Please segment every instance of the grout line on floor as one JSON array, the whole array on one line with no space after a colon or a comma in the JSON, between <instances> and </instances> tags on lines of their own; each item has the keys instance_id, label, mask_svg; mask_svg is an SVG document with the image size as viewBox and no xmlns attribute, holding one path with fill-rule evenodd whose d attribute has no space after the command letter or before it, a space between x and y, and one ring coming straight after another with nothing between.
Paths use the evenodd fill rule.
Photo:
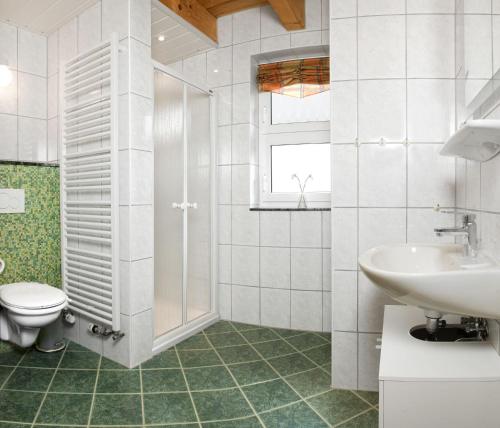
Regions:
<instances>
[{"instance_id":1,"label":"grout line on floor","mask_svg":"<svg viewBox=\"0 0 500 428\"><path fill-rule=\"evenodd\" d=\"M205 333L205 336L209 337L210 336L219 335L228 333L232 333L236 331L239 331L232 325L230 326L234 329L236 330L223 331L221 332ZM241 331L253 331L267 328L269 327L259 326L252 326L252 328L249 328ZM229 323L231 321L224 321ZM198 333L202 333L203 330ZM225 320L220 320L223 321Z\"/></svg>"},{"instance_id":2,"label":"grout line on floor","mask_svg":"<svg viewBox=\"0 0 500 428\"><path fill-rule=\"evenodd\" d=\"M374 410L373 408L369 408L351 417L332 426L332 428L335 428L340 427L346 423L351 421L369 412Z\"/></svg>"},{"instance_id":3,"label":"grout line on floor","mask_svg":"<svg viewBox=\"0 0 500 428\"><path fill-rule=\"evenodd\" d=\"M374 409L378 411L378 408L376 403L375 405L371 403L360 395L358 394L356 390L350 390L354 395L369 405Z\"/></svg>"},{"instance_id":4,"label":"grout line on floor","mask_svg":"<svg viewBox=\"0 0 500 428\"><path fill-rule=\"evenodd\" d=\"M326 426L330 426L330 425L326 419L320 414L311 406L309 404L304 398L286 379L286 378L281 375L263 356L244 336L240 334L242 338L247 341L248 345L259 355L260 355L269 366L279 377L279 378L287 384L301 399L307 406L311 408L314 413L323 421L328 425Z\"/></svg>"},{"instance_id":5,"label":"grout line on floor","mask_svg":"<svg viewBox=\"0 0 500 428\"><path fill-rule=\"evenodd\" d=\"M142 416L142 424L145 425L145 419L144 400L143 380L143 378L141 364L139 364L139 371L140 391L141 408Z\"/></svg>"},{"instance_id":6,"label":"grout line on floor","mask_svg":"<svg viewBox=\"0 0 500 428\"><path fill-rule=\"evenodd\" d=\"M369 407L359 413L333 425L329 424L323 416L307 401L316 397L327 394L331 391L331 387L325 385L325 390L311 395L301 394L289 382L296 376L301 374L319 370L330 376L325 364L319 364L303 353L332 343L327 338L314 332L300 331L293 332L291 336L285 336L285 332L280 333L278 329L263 327L237 329L231 321L227 321L229 327L234 330L211 334L206 334L204 330L200 332L211 348L195 349L180 349L176 346L170 349L175 353L180 367L162 367L143 369L141 365L137 369L116 368L102 369L103 357L99 356L97 367L93 369L60 367L64 357L69 352L94 354L94 351L74 351L65 349L55 369L50 367L44 367L20 366L26 359L27 352L21 355L16 365L6 365L2 367L14 368L0 386L6 391L34 392L43 393L43 391L36 391L4 389L8 382L15 372L17 367L45 370L55 370L32 422L18 424L34 427L48 396L54 394L92 395L87 424L80 425L47 423L42 424L51 427L63 426L72 427L90 427L95 409L96 397L100 395L140 395L142 418L139 424L133 424L107 425L111 428L123 426L128 427L143 427L178 426L195 424L201 428L202 422L195 404L193 393L206 393L231 390L239 390L253 413L235 418L207 420L202 423L257 419L261 425L265 425L260 415L265 414L295 405L302 402L329 426L339 427L346 423L360 416L373 410L378 412L378 408L353 390L349 391L358 399ZM146 423L146 416L144 408L144 395L187 393L184 391L168 391L144 392L143 370L181 370L197 421L169 423ZM214 352L220 360L220 364L207 366L189 367L189 369L212 367L224 367L229 373L234 383L232 387L205 389L191 389L186 376L188 368L183 365L180 356L183 352L190 353L195 353L202 351ZM277 380L281 380L296 393L298 397L295 401L258 412L246 394L244 387L272 382ZM96 392L102 371L134 371L138 370L140 386L140 392L134 393L105 392L101 393ZM57 373L61 374L69 370L96 373L93 392L76 392L50 391ZM234 367L242 366L256 362L262 362L269 366L276 377L256 382L247 383L239 382L231 370ZM273 360L291 355L299 355L312 363L312 367L297 372L282 375L272 365ZM241 347L248 347L255 352L259 359L227 363L223 360L221 354L224 349L232 348L236 351ZM269 343L283 341L295 351L286 354L265 358L256 347L263 343ZM213 335L227 334L236 332L243 342L239 344L215 347L211 340L217 338ZM277 338L251 343L244 333L265 328L275 333ZM321 339L322 343L300 350L293 343L295 338L306 334L310 334Z\"/></svg>"},{"instance_id":7,"label":"grout line on floor","mask_svg":"<svg viewBox=\"0 0 500 428\"><path fill-rule=\"evenodd\" d=\"M299 398L301 399L286 404L274 407L263 411L259 414L264 414L273 412L273 411L289 407L293 405L298 403L305 402L309 399L315 398L325 393L325 391L323 391L304 398ZM367 411L367 410L371 410L373 409L368 409L361 412L363 413ZM345 421L340 422L343 423L347 421ZM328 425L330 425L329 422Z\"/></svg>"},{"instance_id":8,"label":"grout line on floor","mask_svg":"<svg viewBox=\"0 0 500 428\"><path fill-rule=\"evenodd\" d=\"M320 365L310 358L297 348L285 338L283 336L283 339L299 353L309 360L319 368L330 376L332 375L321 365ZM374 405L356 393L355 390L348 390L355 396L360 399L367 404L373 409L375 409ZM306 351L314 348L311 348L303 350ZM323 346L325 345L321 345L319 346Z\"/></svg>"},{"instance_id":9,"label":"grout line on floor","mask_svg":"<svg viewBox=\"0 0 500 428\"><path fill-rule=\"evenodd\" d=\"M99 360L97 368L97 372L92 395L92 399L89 413L88 418L87 427L91 426L91 422L93 414L95 402L96 393L98 384L99 378L100 367L102 362L102 354L99 359Z\"/></svg>"},{"instance_id":10,"label":"grout line on floor","mask_svg":"<svg viewBox=\"0 0 500 428\"><path fill-rule=\"evenodd\" d=\"M168 390L164 391L138 392L96 392L95 395L148 395L171 394L186 393L186 390ZM233 389L237 389L237 385L229 387L222 388L198 389L200 390L192 389L189 391L196 393L215 392ZM94 395L93 392L56 391L50 391L49 394L72 395ZM271 382L279 378L279 376L271 379L260 381L242 384L241 387L251 386ZM308 369L285 376L287 378L319 369L317 367L313 367ZM36 393L40 393L40 391L36 391L23 389L5 389L5 391ZM260 359L258 360L247 361L233 364L232 366L237 365L244 365L256 362L263 362L264 360ZM180 370L180 368L172 368L170 369L158 369L161 370ZM186 370L197 369L200 367L190 367ZM224 367L224 365L219 365L217 366L208 366L211 367ZM313 395L305 397L310 399ZM226 368L230 369L228 364ZM287 355L293 355L292 353Z\"/></svg>"},{"instance_id":11,"label":"grout line on floor","mask_svg":"<svg viewBox=\"0 0 500 428\"><path fill-rule=\"evenodd\" d=\"M199 415L190 389L182 362L176 345L173 348L176 354L176 356L178 360L181 372L183 376L187 391L189 395L191 402L197 421L197 423L200 428L202 427Z\"/></svg>"},{"instance_id":12,"label":"grout line on floor","mask_svg":"<svg viewBox=\"0 0 500 428\"><path fill-rule=\"evenodd\" d=\"M230 375L233 381L238 389L245 399L250 408L251 409L261 425L265 428L265 425L261 419L258 413L255 409L253 405L250 401L235 377L231 371L227 366L223 360L221 356L217 350L213 345L208 338L206 334L205 335L206 340L210 343L214 351L222 362L225 368ZM232 325L234 329L234 327L231 322L231 327ZM239 335L243 337L241 334Z\"/></svg>"},{"instance_id":13,"label":"grout line on floor","mask_svg":"<svg viewBox=\"0 0 500 428\"><path fill-rule=\"evenodd\" d=\"M5 380L2 384L0 388L2 391L10 379L17 368L18 367L19 367L27 352L24 352L24 353L18 361L16 365L14 366L5 366L8 367L13 367L13 369L9 374Z\"/></svg>"},{"instance_id":14,"label":"grout line on floor","mask_svg":"<svg viewBox=\"0 0 500 428\"><path fill-rule=\"evenodd\" d=\"M293 354L299 352L307 351L327 345L328 343L323 344L305 349L302 351L296 351L280 355L267 358L269 360ZM58 371L92 371L97 372L97 368L93 369L87 368L70 368L60 367ZM152 367L150 368L141 368L142 371L167 370L171 370L178 369L178 367ZM138 371L140 368L135 368L129 369L124 367L123 369L108 369L100 368L99 371ZM180 352L194 352L209 351L213 348L208 348L204 349L179 349ZM44 367L22 366L22 368L46 370L52 370L55 368L48 367ZM213 365L188 367L189 369L196 368L206 368L220 366L223 364L211 364ZM224 349L242 346L246 346L246 342L245 344L220 347L216 349ZM266 343L275 341L286 340L280 337L279 339L263 342L253 343L253 345L258 345L262 343ZM231 366L241 364L241 362L234 363L225 363L226 365ZM10 365L0 365L0 367L10 367L15 368L18 366ZM245 362L256 362L261 360L259 359L255 360L250 360Z\"/></svg>"},{"instance_id":15,"label":"grout line on floor","mask_svg":"<svg viewBox=\"0 0 500 428\"><path fill-rule=\"evenodd\" d=\"M56 376L57 372L58 369L61 364L66 353L67 347L66 345L60 358L49 383L47 387L38 409L33 419L31 426L34 427L43 406L47 397L49 391ZM36 351L31 351L34 352Z\"/></svg>"},{"instance_id":16,"label":"grout line on floor","mask_svg":"<svg viewBox=\"0 0 500 428\"><path fill-rule=\"evenodd\" d=\"M246 416L238 417L234 418L222 419L218 419L203 421L203 424L214 423L221 422L225 422L240 421L254 418L257 416L253 415L250 415Z\"/></svg>"},{"instance_id":17,"label":"grout line on floor","mask_svg":"<svg viewBox=\"0 0 500 428\"><path fill-rule=\"evenodd\" d=\"M328 373L326 369L306 355L304 353L291 343L285 337L281 336L284 341L290 346L294 349L296 350L296 352L300 354L311 362L317 367L329 375L331 375L332 374ZM318 347L327 345L329 343L324 343L326 344L319 345ZM305 351L315 348L309 348L304 350Z\"/></svg>"}]
</instances>

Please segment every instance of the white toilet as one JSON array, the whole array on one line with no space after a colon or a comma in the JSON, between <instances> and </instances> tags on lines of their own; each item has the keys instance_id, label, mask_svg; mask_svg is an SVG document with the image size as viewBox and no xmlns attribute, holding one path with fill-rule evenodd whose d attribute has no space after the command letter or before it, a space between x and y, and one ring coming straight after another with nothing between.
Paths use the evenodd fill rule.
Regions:
<instances>
[{"instance_id":1,"label":"white toilet","mask_svg":"<svg viewBox=\"0 0 500 428\"><path fill-rule=\"evenodd\" d=\"M21 282L0 286L0 339L12 342L23 348L32 346L35 342L41 328L53 322L59 317L61 310L65 308L67 304L67 296L62 290L45 284Z\"/></svg>"}]
</instances>

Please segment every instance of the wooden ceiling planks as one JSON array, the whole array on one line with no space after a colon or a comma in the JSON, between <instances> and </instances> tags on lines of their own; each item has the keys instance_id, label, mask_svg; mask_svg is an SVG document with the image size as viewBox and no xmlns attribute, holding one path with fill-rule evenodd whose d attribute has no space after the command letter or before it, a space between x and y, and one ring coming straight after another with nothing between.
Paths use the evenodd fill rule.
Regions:
<instances>
[{"instance_id":1,"label":"wooden ceiling planks","mask_svg":"<svg viewBox=\"0 0 500 428\"><path fill-rule=\"evenodd\" d=\"M278 16L283 26L289 31L304 29L305 27L305 4L304 0L268 0L271 6Z\"/></svg>"},{"instance_id":2,"label":"wooden ceiling planks","mask_svg":"<svg viewBox=\"0 0 500 428\"><path fill-rule=\"evenodd\" d=\"M276 13L282 24L287 30L297 30L305 28L305 0L158 0L162 3L214 41L217 42L217 18L229 14L252 8L270 4L273 9Z\"/></svg>"},{"instance_id":3,"label":"wooden ceiling planks","mask_svg":"<svg viewBox=\"0 0 500 428\"><path fill-rule=\"evenodd\" d=\"M230 14L251 8L263 6L268 4L268 0L199 0L208 11L215 16L218 17Z\"/></svg>"},{"instance_id":4,"label":"wooden ceiling planks","mask_svg":"<svg viewBox=\"0 0 500 428\"><path fill-rule=\"evenodd\" d=\"M179 16L185 20L211 39L217 43L217 18L213 15L197 0L160 0L160 2L176 13Z\"/></svg>"}]
</instances>

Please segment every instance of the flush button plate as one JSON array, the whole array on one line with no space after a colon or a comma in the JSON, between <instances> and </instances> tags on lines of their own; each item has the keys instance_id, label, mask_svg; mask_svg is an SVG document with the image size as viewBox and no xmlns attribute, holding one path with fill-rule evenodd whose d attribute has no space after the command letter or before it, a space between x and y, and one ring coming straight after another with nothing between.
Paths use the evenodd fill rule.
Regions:
<instances>
[{"instance_id":1,"label":"flush button plate","mask_svg":"<svg viewBox=\"0 0 500 428\"><path fill-rule=\"evenodd\" d=\"M25 193L24 189L0 189L0 214L13 213L25 213Z\"/></svg>"}]
</instances>

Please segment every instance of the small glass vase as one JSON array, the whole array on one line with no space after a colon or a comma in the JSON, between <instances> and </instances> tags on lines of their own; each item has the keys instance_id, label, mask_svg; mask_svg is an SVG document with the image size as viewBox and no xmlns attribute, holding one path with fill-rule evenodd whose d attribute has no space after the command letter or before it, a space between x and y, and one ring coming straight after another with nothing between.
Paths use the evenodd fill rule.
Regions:
<instances>
[{"instance_id":1,"label":"small glass vase","mask_svg":"<svg viewBox=\"0 0 500 428\"><path fill-rule=\"evenodd\" d=\"M307 204L306 202L304 193L301 193L299 199L297 208L302 209L307 209Z\"/></svg>"}]
</instances>

